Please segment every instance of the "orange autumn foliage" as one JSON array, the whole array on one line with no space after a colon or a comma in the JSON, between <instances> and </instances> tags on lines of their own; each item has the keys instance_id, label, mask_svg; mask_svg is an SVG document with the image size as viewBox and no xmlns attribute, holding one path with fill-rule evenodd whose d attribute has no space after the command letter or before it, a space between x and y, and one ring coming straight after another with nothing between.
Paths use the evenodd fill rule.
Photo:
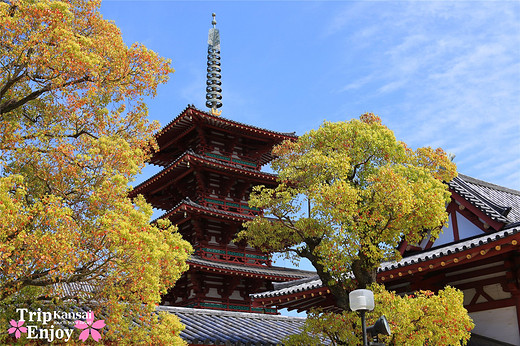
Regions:
<instances>
[{"instance_id":1,"label":"orange autumn foliage","mask_svg":"<svg viewBox=\"0 0 520 346\"><path fill-rule=\"evenodd\" d=\"M144 165L154 144L152 135L159 125L148 121L145 97L154 96L158 85L166 82L171 71L170 62L142 45L126 46L119 30L113 22L105 20L99 12L100 1L71 0L65 1L0 1L0 325L4 323L15 306L61 306L68 298L59 283L87 283L94 288L94 293L84 294L78 303L102 302L108 328L103 332L105 340L117 340L124 334L127 341L136 340L158 343L182 342L178 336L182 326L174 316L153 314L161 294L176 281L187 268L185 262L192 250L170 224L149 225L153 209L141 198L132 201L128 198L129 184ZM143 328L131 328L134 316L144 318Z\"/></svg>"}]
</instances>

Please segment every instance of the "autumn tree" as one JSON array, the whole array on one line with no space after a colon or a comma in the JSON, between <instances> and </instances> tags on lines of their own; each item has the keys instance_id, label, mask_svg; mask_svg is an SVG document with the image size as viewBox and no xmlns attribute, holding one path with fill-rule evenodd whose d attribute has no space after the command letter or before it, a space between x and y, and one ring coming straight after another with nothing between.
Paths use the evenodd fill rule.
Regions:
<instances>
[{"instance_id":1,"label":"autumn tree","mask_svg":"<svg viewBox=\"0 0 520 346\"><path fill-rule=\"evenodd\" d=\"M167 221L150 226L152 208L140 197L132 201L127 197L130 183L149 157L157 124L148 122L144 97L153 97L159 84L166 82L171 71L170 62L140 44L126 46L115 23L103 19L99 11L100 1L75 0L61 1L31 1L14 0L0 2L0 323L6 327L14 307L61 306L72 299L75 304L99 303L88 305L99 311L102 306L107 329L103 331L105 340L118 340L124 335L127 342L179 343L180 322L173 315L158 315L153 312L162 292L172 285L187 268L185 262L192 249ZM141 328L132 328L135 318L141 318ZM71 295L71 283L81 283Z\"/></svg>"},{"instance_id":2,"label":"autumn tree","mask_svg":"<svg viewBox=\"0 0 520 346\"><path fill-rule=\"evenodd\" d=\"M372 326L382 314L386 317L392 332L390 336L379 335L379 340L388 345L404 345L413 346L436 345L451 345L466 344L470 337L469 331L475 326L468 317L467 312L463 306L463 292L448 286L435 294L430 291L420 291L410 295L399 296L392 292L386 291L382 285L373 284L368 287L374 292L375 304L375 309L367 314L367 324ZM326 342L331 345L358 345L361 339L361 321L357 313L350 311L344 311L340 313L324 312L317 310L311 310L300 334L287 337L284 341L284 345L291 346L317 346L322 345Z\"/></svg>"},{"instance_id":3,"label":"autumn tree","mask_svg":"<svg viewBox=\"0 0 520 346\"><path fill-rule=\"evenodd\" d=\"M245 224L246 228L239 236L265 251L280 253L291 259L298 260L305 257L314 266L322 282L329 287L338 307L345 311L349 311L348 294L355 287L364 288L375 282L377 269L382 261L401 259L397 247L403 241L413 244L420 242L428 231L433 239L438 236L442 226L447 222L446 204L451 199L445 183L456 176L456 168L442 149L420 148L414 151L396 139L392 131L382 124L380 118L372 114L364 114L357 120L334 123L326 122L317 130L313 130L294 141L286 141L274 148L273 152L277 157L272 163L273 170L278 174L279 184L276 188L255 187L249 205L263 209L270 218L258 217Z\"/></svg>"}]
</instances>

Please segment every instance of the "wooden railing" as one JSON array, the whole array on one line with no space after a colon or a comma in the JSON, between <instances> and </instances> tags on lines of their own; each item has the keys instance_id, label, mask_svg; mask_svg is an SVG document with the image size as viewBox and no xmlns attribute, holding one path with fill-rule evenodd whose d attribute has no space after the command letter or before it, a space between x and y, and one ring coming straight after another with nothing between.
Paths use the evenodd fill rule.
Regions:
<instances>
[{"instance_id":1,"label":"wooden railing","mask_svg":"<svg viewBox=\"0 0 520 346\"><path fill-rule=\"evenodd\" d=\"M233 157L231 153L221 152L217 153L211 152L215 149L205 146L201 146L198 148L198 152L207 157L231 163L239 164L246 167L256 169L260 168L253 158L248 157L244 157L238 158Z\"/></svg>"},{"instance_id":2,"label":"wooden railing","mask_svg":"<svg viewBox=\"0 0 520 346\"><path fill-rule=\"evenodd\" d=\"M244 215L256 216L261 214L260 209L253 207L249 207L248 203L236 202L214 197L201 196L197 199L197 203L204 206L219 209L226 211L238 213Z\"/></svg>"},{"instance_id":3,"label":"wooden railing","mask_svg":"<svg viewBox=\"0 0 520 346\"><path fill-rule=\"evenodd\" d=\"M214 247L205 245L204 247L196 248L195 254L200 257L206 259L215 261L232 263L237 264L244 264L254 266L261 266L263 267L271 265L271 260L269 256L258 252L248 251L243 251L234 248L230 249L226 247Z\"/></svg>"}]
</instances>

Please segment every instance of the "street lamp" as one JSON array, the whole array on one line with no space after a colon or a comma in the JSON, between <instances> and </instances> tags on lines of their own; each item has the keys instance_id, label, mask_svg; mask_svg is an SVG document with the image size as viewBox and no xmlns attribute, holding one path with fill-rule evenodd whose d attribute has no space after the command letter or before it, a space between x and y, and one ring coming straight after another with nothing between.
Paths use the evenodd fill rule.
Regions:
<instances>
[{"instance_id":1,"label":"street lamp","mask_svg":"<svg viewBox=\"0 0 520 346\"><path fill-rule=\"evenodd\" d=\"M363 346L368 346L367 337L367 331L365 317L365 313L374 309L374 296L372 291L364 289L359 289L352 291L349 295L349 304L352 311L357 311L360 313L362 322L363 342ZM376 323L372 326L367 329L373 338L379 334L388 335L392 335L387 321L385 316L381 316ZM373 345L381 345L377 343L376 344L370 343Z\"/></svg>"},{"instance_id":2,"label":"street lamp","mask_svg":"<svg viewBox=\"0 0 520 346\"><path fill-rule=\"evenodd\" d=\"M374 296L372 291L365 289L358 289L349 293L349 303L351 310L356 311L360 313L362 322L363 342L363 346L368 346L366 326L365 317L366 312L374 309Z\"/></svg>"}]
</instances>

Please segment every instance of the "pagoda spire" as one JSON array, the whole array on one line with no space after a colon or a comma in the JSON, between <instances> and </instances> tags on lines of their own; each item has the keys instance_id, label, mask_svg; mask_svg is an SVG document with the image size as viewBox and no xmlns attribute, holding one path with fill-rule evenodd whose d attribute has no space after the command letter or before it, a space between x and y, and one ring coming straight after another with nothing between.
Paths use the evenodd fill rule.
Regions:
<instances>
[{"instance_id":1,"label":"pagoda spire","mask_svg":"<svg viewBox=\"0 0 520 346\"><path fill-rule=\"evenodd\" d=\"M209 29L208 38L208 45L207 68L206 106L211 109L211 113L219 116L222 112L216 110L222 106L221 70L220 55L220 39L219 30L215 27L216 25L215 12L212 15L213 18L212 23L213 27Z\"/></svg>"}]
</instances>

